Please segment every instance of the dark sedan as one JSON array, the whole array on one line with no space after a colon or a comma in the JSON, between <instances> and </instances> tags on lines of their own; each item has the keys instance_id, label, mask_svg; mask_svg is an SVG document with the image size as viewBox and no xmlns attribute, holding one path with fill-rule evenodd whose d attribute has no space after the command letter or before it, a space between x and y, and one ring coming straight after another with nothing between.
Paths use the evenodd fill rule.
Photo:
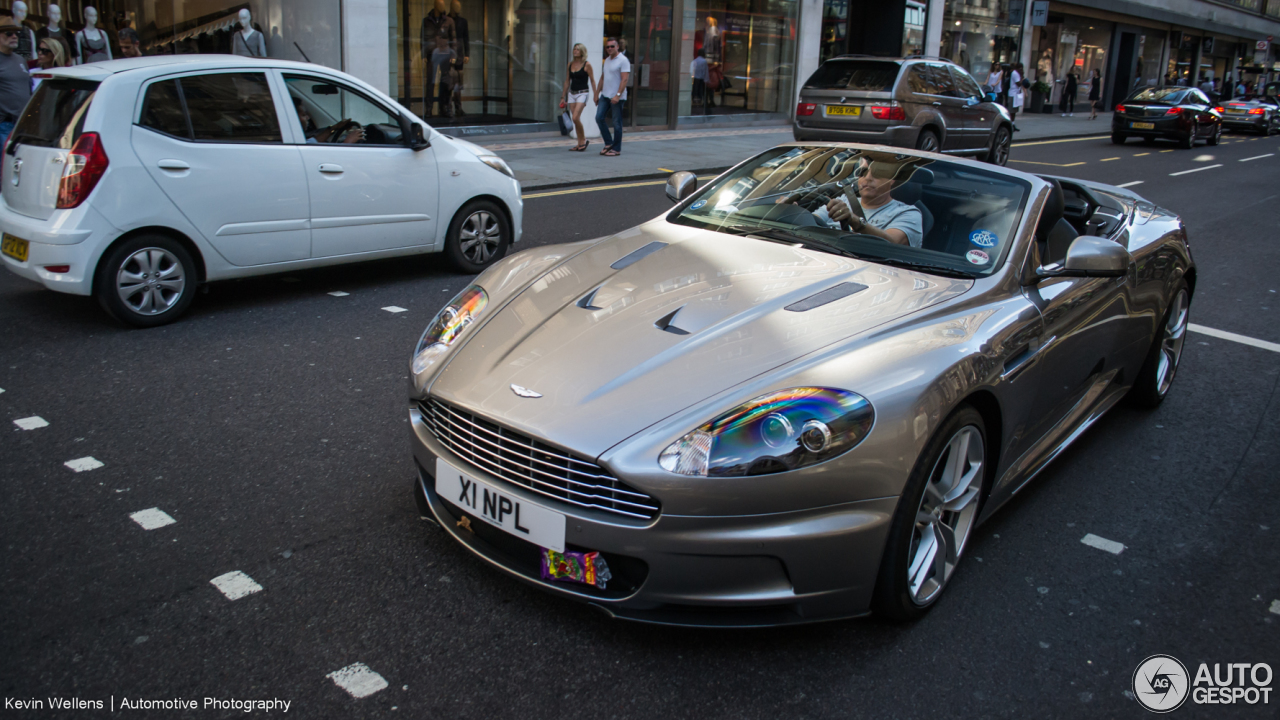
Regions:
<instances>
[{"instance_id":1,"label":"dark sedan","mask_svg":"<svg viewBox=\"0 0 1280 720\"><path fill-rule=\"evenodd\" d=\"M1238 99L1225 102L1214 109L1222 116L1223 125L1229 129L1254 131L1266 137L1280 130L1280 100L1273 96L1258 96Z\"/></svg>"},{"instance_id":2,"label":"dark sedan","mask_svg":"<svg viewBox=\"0 0 1280 720\"><path fill-rule=\"evenodd\" d=\"M1160 138L1176 140L1183 148L1193 148L1197 140L1204 140L1209 145L1218 145L1222 128L1222 116L1204 94L1196 88L1174 87L1148 87L1136 91L1117 106L1112 121L1112 143L1121 145L1130 137L1141 137L1148 143Z\"/></svg>"}]
</instances>

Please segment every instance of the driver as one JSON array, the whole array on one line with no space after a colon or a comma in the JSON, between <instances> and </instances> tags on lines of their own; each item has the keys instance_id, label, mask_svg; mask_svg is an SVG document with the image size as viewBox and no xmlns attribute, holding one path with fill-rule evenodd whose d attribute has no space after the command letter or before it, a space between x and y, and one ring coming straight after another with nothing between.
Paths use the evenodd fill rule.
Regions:
<instances>
[{"instance_id":1,"label":"driver","mask_svg":"<svg viewBox=\"0 0 1280 720\"><path fill-rule=\"evenodd\" d=\"M815 211L814 215L820 225L835 228L846 227L856 233L874 236L896 244L921 247L923 240L923 216L919 209L894 199L890 195L891 190L909 179L922 159L872 151L857 158L857 193L846 191ZM855 212L850 202L850 194L859 203L861 212Z\"/></svg>"},{"instance_id":2,"label":"driver","mask_svg":"<svg viewBox=\"0 0 1280 720\"><path fill-rule=\"evenodd\" d=\"M352 144L358 143L364 140L364 131L358 124L344 120L327 127L318 129L314 121L301 98L294 96L292 100L308 144L327 143L335 142L334 130L348 124L351 128L342 139L341 143Z\"/></svg>"}]
</instances>

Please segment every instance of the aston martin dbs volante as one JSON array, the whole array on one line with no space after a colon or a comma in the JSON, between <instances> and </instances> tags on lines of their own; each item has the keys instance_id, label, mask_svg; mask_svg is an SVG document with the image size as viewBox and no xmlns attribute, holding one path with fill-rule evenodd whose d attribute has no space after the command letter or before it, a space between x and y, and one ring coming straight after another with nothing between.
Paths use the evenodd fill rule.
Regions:
<instances>
[{"instance_id":1,"label":"aston martin dbs volante","mask_svg":"<svg viewBox=\"0 0 1280 720\"><path fill-rule=\"evenodd\" d=\"M1182 220L1130 191L1083 181L1040 176L930 153L850 144L797 143L775 147L738 165L699 190L691 173L675 173L667 184L674 210L612 237L519 252L488 269L437 314L413 352L409 410L417 474L413 488L421 513L493 567L551 592L590 603L616 617L662 623L719 626L777 625L878 613L896 619L916 619L937 602L958 567L972 532L1122 397L1152 408L1165 398L1178 368L1196 276Z\"/></svg>"}]
</instances>

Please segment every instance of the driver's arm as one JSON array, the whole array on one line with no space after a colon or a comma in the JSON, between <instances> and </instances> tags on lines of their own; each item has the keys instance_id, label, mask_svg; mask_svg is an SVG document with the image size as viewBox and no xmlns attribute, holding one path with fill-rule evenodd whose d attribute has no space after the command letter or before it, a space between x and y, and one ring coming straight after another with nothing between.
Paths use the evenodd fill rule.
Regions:
<instances>
[{"instance_id":1,"label":"driver's arm","mask_svg":"<svg viewBox=\"0 0 1280 720\"><path fill-rule=\"evenodd\" d=\"M843 198L836 198L826 205L827 214L835 221L847 222L854 233L873 236L900 245L912 245L907 230L910 230L910 220L906 216L914 214L918 219L920 211L907 211L893 221L888 228L883 229L867 223L861 218L856 216ZM917 219L916 226L921 224ZM905 229L897 227L902 225Z\"/></svg>"}]
</instances>

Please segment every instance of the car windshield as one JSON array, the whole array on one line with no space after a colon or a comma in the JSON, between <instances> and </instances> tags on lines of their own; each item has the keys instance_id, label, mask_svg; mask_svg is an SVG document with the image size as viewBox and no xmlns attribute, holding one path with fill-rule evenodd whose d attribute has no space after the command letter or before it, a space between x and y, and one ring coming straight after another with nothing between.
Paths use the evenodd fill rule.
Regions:
<instances>
[{"instance_id":1,"label":"car windshield","mask_svg":"<svg viewBox=\"0 0 1280 720\"><path fill-rule=\"evenodd\" d=\"M1127 101L1138 102L1150 102L1175 105L1183 102L1189 90L1185 88L1170 87L1162 88L1146 88L1136 92L1129 97Z\"/></svg>"},{"instance_id":2,"label":"car windshield","mask_svg":"<svg viewBox=\"0 0 1280 720\"><path fill-rule=\"evenodd\" d=\"M809 89L833 89L872 92L891 92L899 70L899 63L887 61L852 60L835 59L822 64L803 86Z\"/></svg>"},{"instance_id":3,"label":"car windshield","mask_svg":"<svg viewBox=\"0 0 1280 720\"><path fill-rule=\"evenodd\" d=\"M992 274L1002 265L1032 188L1030 183L1001 172L914 155L846 147L781 147L766 151L714 181L668 215L670 222L731 234L751 236L766 241L800 244L816 250L948 276L977 277Z\"/></svg>"}]
</instances>

